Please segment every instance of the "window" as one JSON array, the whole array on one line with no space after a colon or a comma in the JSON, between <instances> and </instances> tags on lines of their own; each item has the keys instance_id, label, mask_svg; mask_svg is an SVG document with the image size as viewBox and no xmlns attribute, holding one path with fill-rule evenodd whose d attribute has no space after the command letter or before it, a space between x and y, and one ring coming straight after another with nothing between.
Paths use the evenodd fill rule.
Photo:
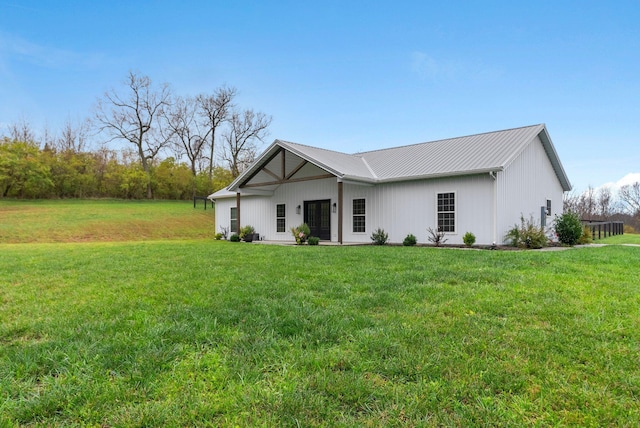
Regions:
<instances>
[{"instance_id":1,"label":"window","mask_svg":"<svg viewBox=\"0 0 640 428\"><path fill-rule=\"evenodd\" d=\"M449 192L447 193L437 193L437 226L439 231L446 232L455 232L455 192Z\"/></svg>"},{"instance_id":2,"label":"window","mask_svg":"<svg viewBox=\"0 0 640 428\"><path fill-rule=\"evenodd\" d=\"M365 199L353 199L353 233L363 233L366 231L365 212L366 212L365 205Z\"/></svg>"},{"instance_id":3,"label":"window","mask_svg":"<svg viewBox=\"0 0 640 428\"><path fill-rule=\"evenodd\" d=\"M546 214L547 216L551 216L551 200L546 200Z\"/></svg>"},{"instance_id":4,"label":"window","mask_svg":"<svg viewBox=\"0 0 640 428\"><path fill-rule=\"evenodd\" d=\"M235 233L239 233L238 229L237 214L237 207L231 207L230 210L230 232Z\"/></svg>"},{"instance_id":5,"label":"window","mask_svg":"<svg viewBox=\"0 0 640 428\"><path fill-rule=\"evenodd\" d=\"M280 233L281 232L285 232L286 224L286 208L285 204L277 204L276 207L276 231Z\"/></svg>"}]
</instances>

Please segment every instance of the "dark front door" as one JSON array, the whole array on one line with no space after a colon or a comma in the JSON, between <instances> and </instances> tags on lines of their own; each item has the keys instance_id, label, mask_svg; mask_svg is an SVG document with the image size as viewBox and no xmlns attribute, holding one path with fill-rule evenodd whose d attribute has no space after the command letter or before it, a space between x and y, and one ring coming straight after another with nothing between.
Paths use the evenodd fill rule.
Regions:
<instances>
[{"instance_id":1,"label":"dark front door","mask_svg":"<svg viewBox=\"0 0 640 428\"><path fill-rule=\"evenodd\" d=\"M320 200L316 201L304 201L304 222L310 227L310 235L320 238L322 240L331 240L331 211L330 200Z\"/></svg>"}]
</instances>

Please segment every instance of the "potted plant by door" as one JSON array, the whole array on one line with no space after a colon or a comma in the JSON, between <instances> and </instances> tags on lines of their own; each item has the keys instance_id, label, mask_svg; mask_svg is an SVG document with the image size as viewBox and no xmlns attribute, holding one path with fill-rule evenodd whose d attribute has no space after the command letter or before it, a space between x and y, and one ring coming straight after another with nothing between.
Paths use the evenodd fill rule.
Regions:
<instances>
[{"instance_id":1,"label":"potted plant by door","mask_svg":"<svg viewBox=\"0 0 640 428\"><path fill-rule=\"evenodd\" d=\"M254 227L250 225L246 225L240 229L240 238L244 240L246 242L252 242L253 240L255 231Z\"/></svg>"}]
</instances>

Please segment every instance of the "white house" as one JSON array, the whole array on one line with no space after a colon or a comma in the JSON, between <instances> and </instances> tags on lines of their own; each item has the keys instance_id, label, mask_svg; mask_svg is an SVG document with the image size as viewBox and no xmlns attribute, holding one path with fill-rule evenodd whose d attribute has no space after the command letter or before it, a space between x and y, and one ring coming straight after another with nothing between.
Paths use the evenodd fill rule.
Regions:
<instances>
[{"instance_id":1,"label":"white house","mask_svg":"<svg viewBox=\"0 0 640 428\"><path fill-rule=\"evenodd\" d=\"M236 232L239 226L252 225L264 240L293 241L290 229L304 222L310 226L312 236L340 243L371 242L371 232L381 227L388 233L390 242L402 242L409 233L414 234L420 242L427 243L427 228L440 229L446 233L447 244L461 244L464 233L472 231L478 244L502 244L507 231L520 222L521 217L550 225L554 215L562 213L563 193L571 187L544 123L525 127L354 154L348 154L277 140L260 155L254 163L226 188L209 196L216 204L216 225Z\"/></svg>"}]
</instances>

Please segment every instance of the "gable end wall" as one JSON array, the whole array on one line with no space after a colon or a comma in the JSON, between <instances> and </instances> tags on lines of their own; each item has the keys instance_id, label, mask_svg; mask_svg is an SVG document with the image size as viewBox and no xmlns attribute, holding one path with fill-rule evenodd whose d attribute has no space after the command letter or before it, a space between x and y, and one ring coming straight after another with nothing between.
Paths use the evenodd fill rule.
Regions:
<instances>
[{"instance_id":1,"label":"gable end wall","mask_svg":"<svg viewBox=\"0 0 640 428\"><path fill-rule=\"evenodd\" d=\"M511 164L502 172L498 173L497 202L498 206L497 233L497 242L504 243L504 238L509 229L513 228L515 224L519 225L521 216L527 221L532 217L536 225L540 225L540 208L546 205L547 198L551 200L552 215L546 217L546 228L551 231L554 218L562 213L563 205L563 190L541 141L536 137Z\"/></svg>"}]
</instances>

